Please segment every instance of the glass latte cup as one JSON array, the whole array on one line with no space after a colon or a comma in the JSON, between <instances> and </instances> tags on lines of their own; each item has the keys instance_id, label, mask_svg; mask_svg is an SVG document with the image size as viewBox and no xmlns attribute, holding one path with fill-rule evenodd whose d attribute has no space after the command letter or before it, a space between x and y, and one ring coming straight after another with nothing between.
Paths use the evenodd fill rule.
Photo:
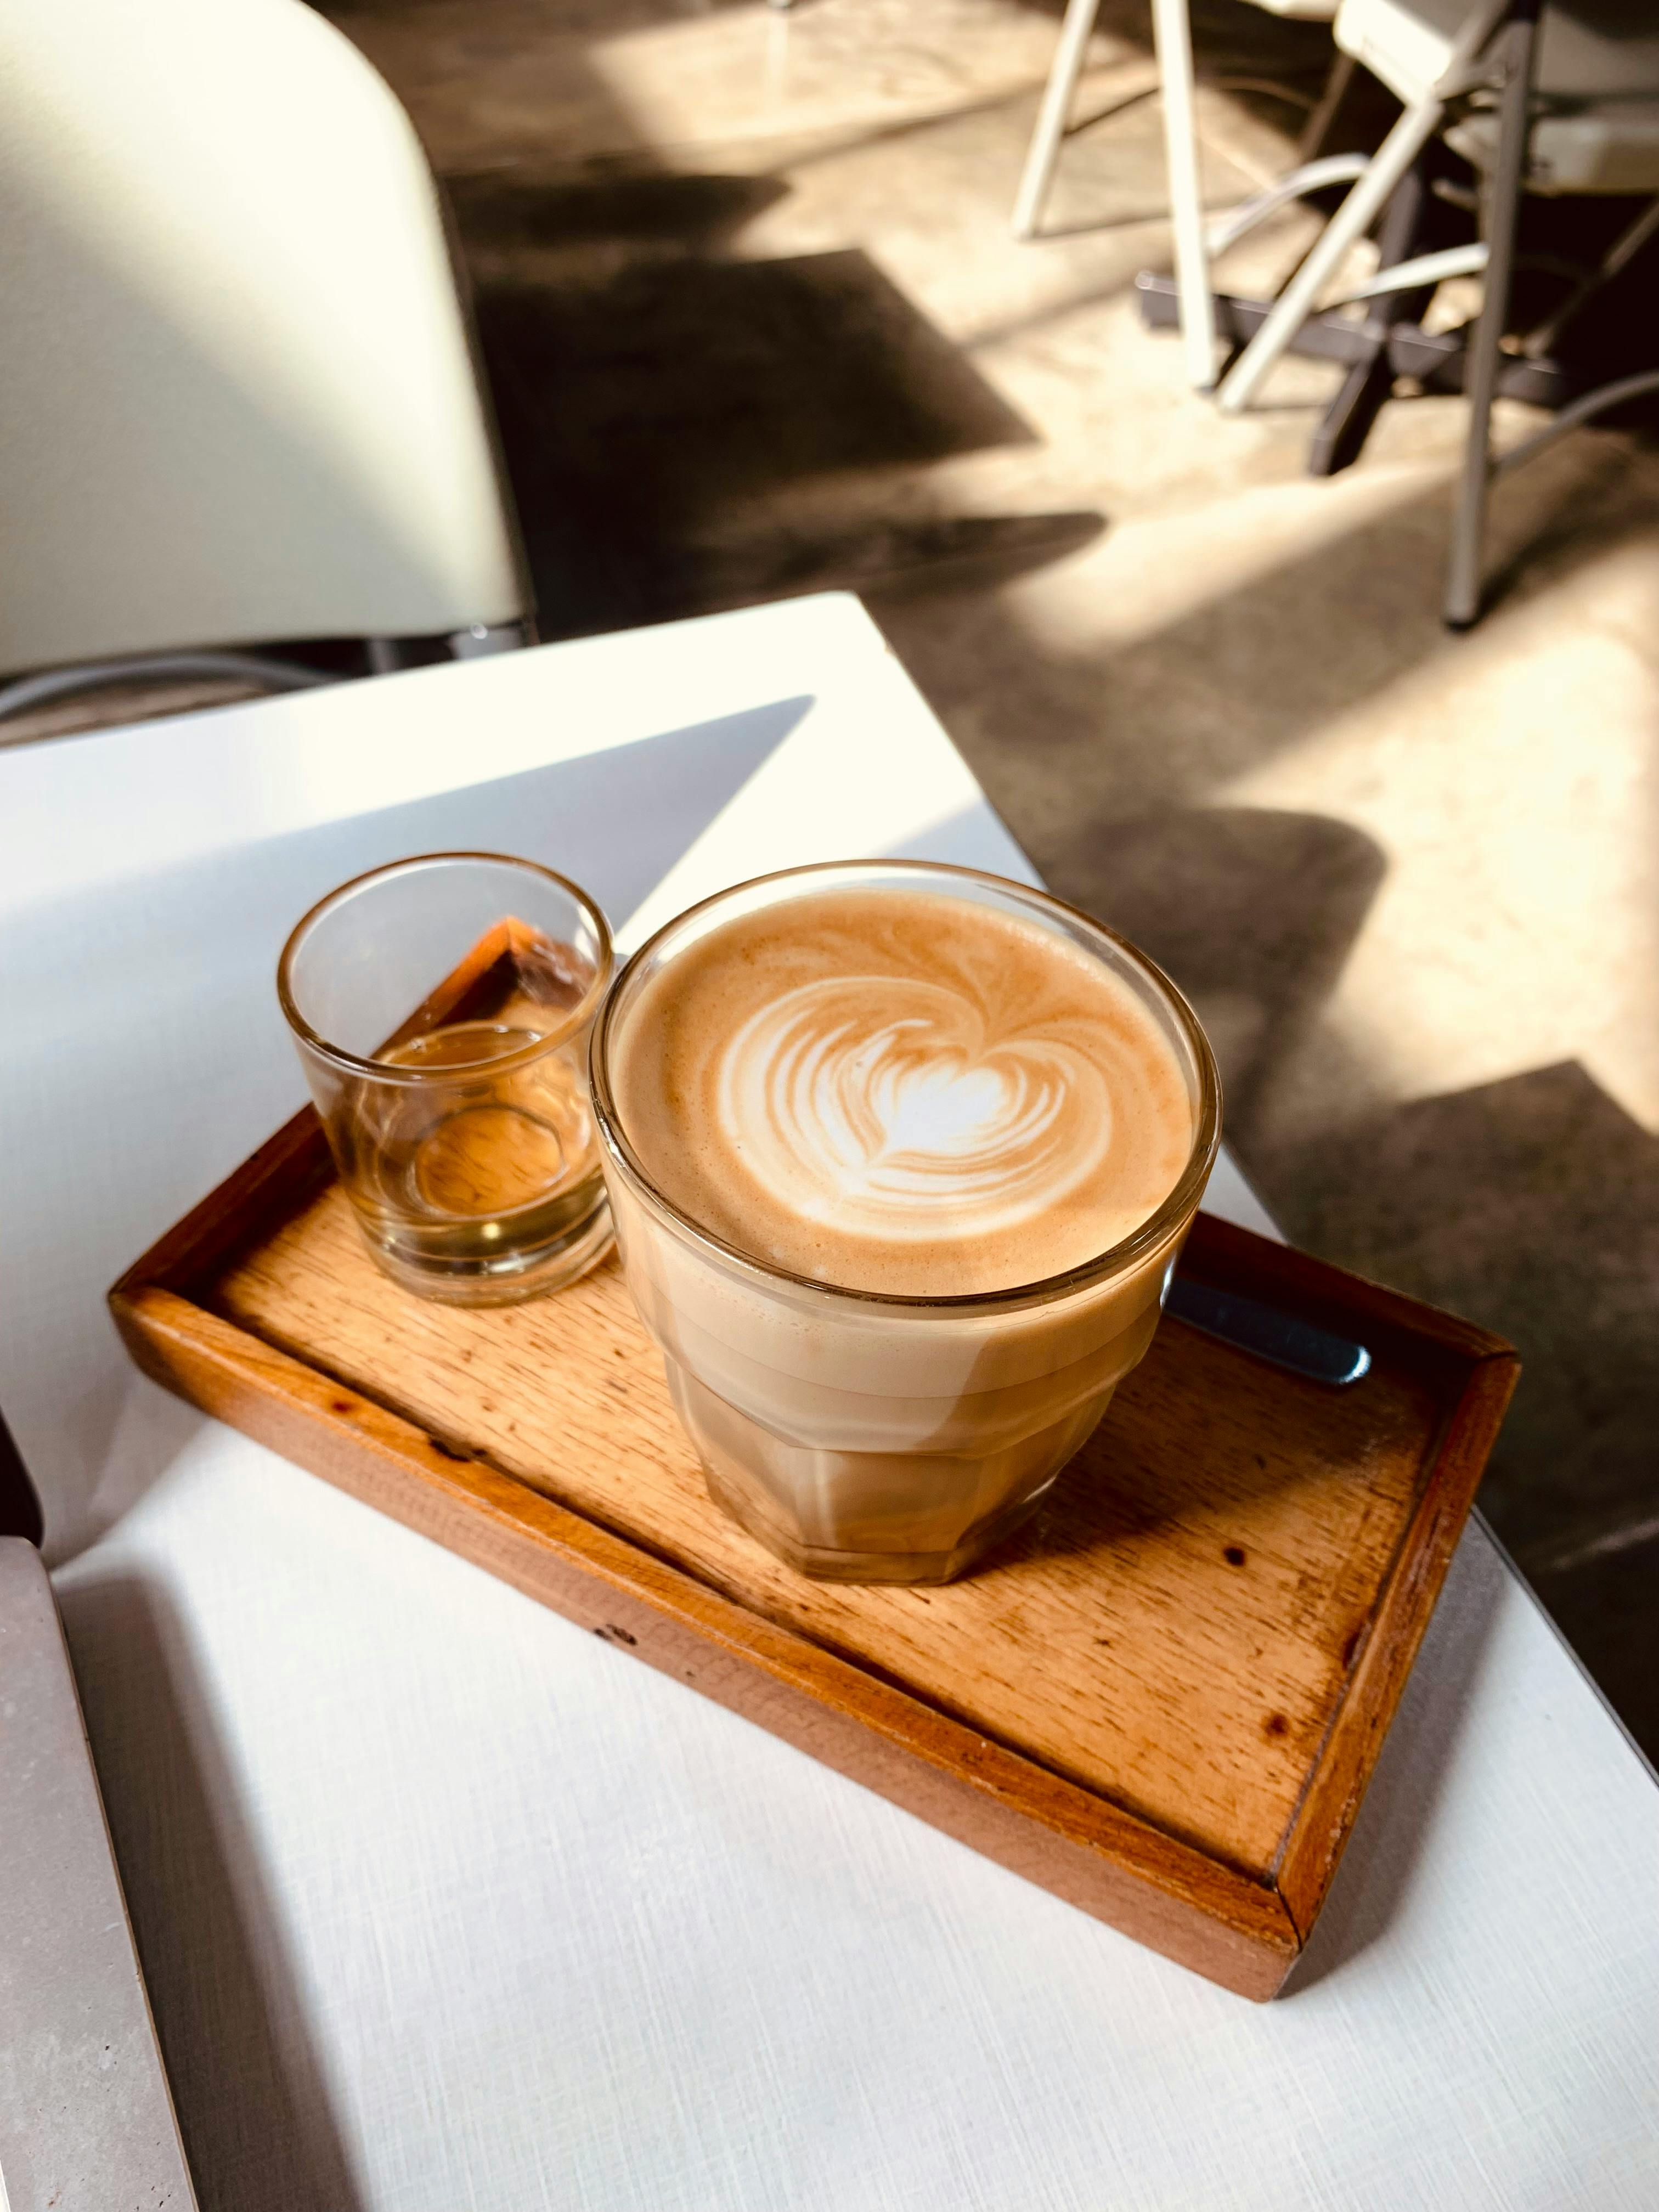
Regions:
<instances>
[{"instance_id":1,"label":"glass latte cup","mask_svg":"<svg viewBox=\"0 0 1659 2212\"><path fill-rule=\"evenodd\" d=\"M651 938L623 969L594 1024L590 1085L618 1245L634 1299L664 1356L672 1400L698 1451L712 1498L766 1547L808 1577L855 1582L938 1583L951 1579L1030 1516L1104 1413L1116 1385L1145 1354L1157 1325L1168 1279L1208 1179L1220 1137L1220 1093L1213 1057L1192 1008L1154 963L1109 929L1042 892L977 872L916 862L851 862L786 872L737 886L688 910ZM1099 964L1139 1004L1174 1059L1191 1121L1185 1161L1161 1202L1121 1241L1047 1279L957 1295L915 1295L847 1288L799 1273L727 1240L674 1204L647 1170L620 1108L631 1016L643 994L714 931L738 917L770 916L793 900L876 891L917 894L960 902L1058 937L1069 957Z\"/></svg>"}]
</instances>

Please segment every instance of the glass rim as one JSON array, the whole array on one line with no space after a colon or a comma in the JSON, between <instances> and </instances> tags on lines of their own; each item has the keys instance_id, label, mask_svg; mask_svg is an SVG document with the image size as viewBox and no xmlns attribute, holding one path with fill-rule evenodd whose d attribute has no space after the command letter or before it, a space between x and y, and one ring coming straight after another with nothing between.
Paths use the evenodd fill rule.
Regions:
<instances>
[{"instance_id":1,"label":"glass rim","mask_svg":"<svg viewBox=\"0 0 1659 2212\"><path fill-rule=\"evenodd\" d=\"M589 1091L603 1146L630 1181L689 1239L763 1281L884 1310L958 1314L1045 1303L1120 1274L1157 1249L1195 1209L1219 1147L1222 1101L1219 1073L1207 1037L1184 994L1152 959L1119 932L1047 890L985 871L945 862L877 859L804 864L744 879L698 901L659 928L624 962L602 1005L589 1042ZM629 976L664 939L708 910L744 891L785 881L860 872L951 878L982 884L1069 918L1109 941L1155 987L1170 1007L1194 1059L1199 1088L1192 1146L1180 1178L1152 1214L1118 1243L1062 1273L994 1291L937 1295L861 1291L779 1267L736 1247L687 1214L662 1192L645 1169L623 1129L606 1065L611 1024Z\"/></svg>"},{"instance_id":2,"label":"glass rim","mask_svg":"<svg viewBox=\"0 0 1659 2212\"><path fill-rule=\"evenodd\" d=\"M416 854L366 870L335 887L308 908L291 929L278 959L276 981L280 1009L296 1040L337 1068L388 1083L427 1085L452 1082L483 1068L504 1072L528 1064L570 1040L592 1017L610 987L616 966L610 925L593 897L571 879L533 860L500 853L465 849ZM329 912L370 884L430 866L455 863L477 863L518 871L554 885L574 902L597 937L600 956L592 982L561 1024L533 1043L489 1059L451 1063L442 1067L404 1066L354 1052L320 1034L300 1012L291 985L291 969L306 938Z\"/></svg>"}]
</instances>

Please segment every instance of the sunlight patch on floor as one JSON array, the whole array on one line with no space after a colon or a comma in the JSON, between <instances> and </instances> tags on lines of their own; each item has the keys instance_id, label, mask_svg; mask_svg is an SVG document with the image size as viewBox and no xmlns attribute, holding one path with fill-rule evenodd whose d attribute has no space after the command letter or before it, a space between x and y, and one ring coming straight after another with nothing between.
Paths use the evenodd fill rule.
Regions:
<instances>
[{"instance_id":1,"label":"sunlight patch on floor","mask_svg":"<svg viewBox=\"0 0 1659 2212\"><path fill-rule=\"evenodd\" d=\"M1654 891L1659 823L1654 735L1659 726L1659 671L1629 641L1659 628L1659 546L1649 539L1589 562L1548 599L1502 611L1330 725L1227 784L1218 795L1233 803L1298 808L1340 817L1377 840L1391 866L1326 1015L1358 1041L1400 1099L1443 1093L1562 1060L1577 1060L1635 1120L1659 1133L1659 903Z\"/></svg>"}]
</instances>

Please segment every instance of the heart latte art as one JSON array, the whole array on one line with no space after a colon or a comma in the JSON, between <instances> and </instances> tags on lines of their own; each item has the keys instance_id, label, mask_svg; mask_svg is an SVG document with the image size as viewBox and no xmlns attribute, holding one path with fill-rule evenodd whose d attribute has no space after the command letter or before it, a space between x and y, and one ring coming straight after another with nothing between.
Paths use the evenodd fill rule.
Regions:
<instances>
[{"instance_id":1,"label":"heart latte art","mask_svg":"<svg viewBox=\"0 0 1659 2212\"><path fill-rule=\"evenodd\" d=\"M684 1214L738 1248L801 1273L850 1287L933 1296L1014 1286L1067 1270L1110 1248L1153 1212L1181 1176L1193 1138L1187 1091L1170 1048L1125 984L1057 933L957 896L863 889L804 896L716 927L655 976L627 1016L615 1061L621 1119L647 1171Z\"/></svg>"},{"instance_id":2,"label":"heart latte art","mask_svg":"<svg viewBox=\"0 0 1659 2212\"><path fill-rule=\"evenodd\" d=\"M718 1123L744 1168L776 1201L806 1220L835 1224L841 1232L916 1239L982 1235L1031 1218L1098 1170L1110 1144L1111 1101L1102 1072L1073 1043L1039 1035L989 1038L980 1005L966 990L922 979L855 975L803 984L756 1012L716 1056Z\"/></svg>"}]
</instances>

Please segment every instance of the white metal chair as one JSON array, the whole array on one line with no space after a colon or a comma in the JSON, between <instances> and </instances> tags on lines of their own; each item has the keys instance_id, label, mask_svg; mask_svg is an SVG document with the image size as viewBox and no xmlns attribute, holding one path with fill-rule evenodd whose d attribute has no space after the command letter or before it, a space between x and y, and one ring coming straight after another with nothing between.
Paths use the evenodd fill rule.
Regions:
<instances>
[{"instance_id":1,"label":"white metal chair","mask_svg":"<svg viewBox=\"0 0 1659 2212\"><path fill-rule=\"evenodd\" d=\"M1215 379L1217 331L1212 301L1209 261L1215 246L1206 237L1194 102L1194 76L1188 0L1152 0L1154 43L1161 92L1177 287L1188 375L1196 389L1209 389ZM1012 227L1018 238L1035 236L1049 191L1101 0L1068 0L1059 48L1044 94L1015 204ZM1278 15L1328 21L1336 14L1337 0L1255 0L1255 4Z\"/></svg>"},{"instance_id":2,"label":"white metal chair","mask_svg":"<svg viewBox=\"0 0 1659 2212\"><path fill-rule=\"evenodd\" d=\"M1541 11L1535 0L1343 0L1336 21L1337 42L1378 76L1405 104L1401 117L1227 374L1217 398L1225 412L1246 406L1276 361L1319 325L1341 263L1405 183L1429 141L1438 132L1483 176L1486 236L1468 246L1402 260L1385 249L1377 278L1342 295L1346 300L1431 286L1451 275L1484 271L1482 311L1464 349L1462 381L1470 398L1468 440L1443 609L1449 626L1467 629L1479 615L1486 511L1492 477L1522 464L1581 422L1659 386L1659 369L1629 376L1570 398L1552 424L1493 465L1490 453L1490 416L1506 367L1501 356L1522 193L1659 194L1659 16L1647 0L1562 0ZM1659 228L1659 199L1655 199L1522 349L1521 371L1537 364L1570 318Z\"/></svg>"},{"instance_id":3,"label":"white metal chair","mask_svg":"<svg viewBox=\"0 0 1659 2212\"><path fill-rule=\"evenodd\" d=\"M448 639L465 652L522 641L531 611L432 177L406 115L383 82L345 39L299 0L0 0L0 671L167 655L191 647L325 638L370 640L374 665L397 662L399 640ZM60 672L22 693L31 705L87 673Z\"/></svg>"}]
</instances>

